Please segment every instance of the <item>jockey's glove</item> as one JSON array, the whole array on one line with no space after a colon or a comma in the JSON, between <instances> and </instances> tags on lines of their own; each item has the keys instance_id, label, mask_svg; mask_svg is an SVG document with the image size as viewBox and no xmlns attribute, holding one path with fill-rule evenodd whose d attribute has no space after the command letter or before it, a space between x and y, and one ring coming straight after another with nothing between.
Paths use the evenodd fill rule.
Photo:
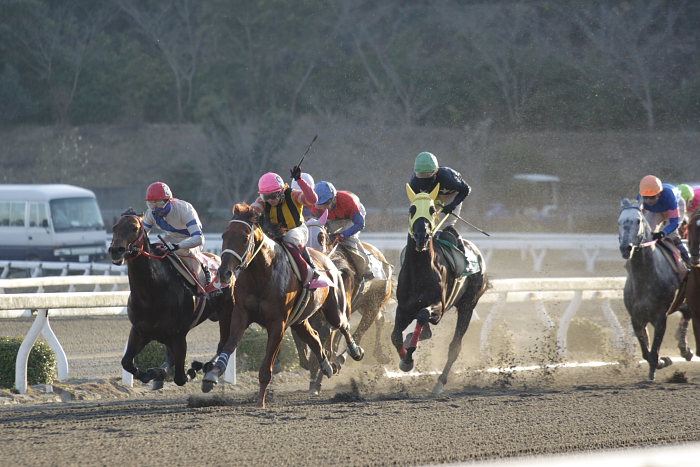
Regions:
<instances>
[{"instance_id":1,"label":"jockey's glove","mask_svg":"<svg viewBox=\"0 0 700 467\"><path fill-rule=\"evenodd\" d=\"M294 166L291 170L290 172L293 179L298 181L301 177L302 172L300 166Z\"/></svg>"},{"instance_id":2,"label":"jockey's glove","mask_svg":"<svg viewBox=\"0 0 700 467\"><path fill-rule=\"evenodd\" d=\"M455 206L451 203L449 204L448 204L443 207L441 212L445 215L449 215L455 208Z\"/></svg>"},{"instance_id":3,"label":"jockey's glove","mask_svg":"<svg viewBox=\"0 0 700 467\"><path fill-rule=\"evenodd\" d=\"M179 245L175 243L172 243L171 246L171 250L174 251L178 250L179 249Z\"/></svg>"},{"instance_id":4,"label":"jockey's glove","mask_svg":"<svg viewBox=\"0 0 700 467\"><path fill-rule=\"evenodd\" d=\"M665 237L665 233L662 231L657 231L659 232L655 232L652 234L652 238L655 240L660 240Z\"/></svg>"}]
</instances>

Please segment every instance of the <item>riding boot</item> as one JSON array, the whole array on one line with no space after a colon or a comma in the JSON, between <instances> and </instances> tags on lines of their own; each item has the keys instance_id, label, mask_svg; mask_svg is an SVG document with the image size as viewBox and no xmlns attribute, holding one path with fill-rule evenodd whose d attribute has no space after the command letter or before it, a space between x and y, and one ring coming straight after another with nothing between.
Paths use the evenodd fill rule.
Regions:
<instances>
[{"instance_id":1,"label":"riding boot","mask_svg":"<svg viewBox=\"0 0 700 467\"><path fill-rule=\"evenodd\" d=\"M304 260L308 263L309 267L309 273L307 278L307 282L305 286L310 289L314 289L323 287L327 287L332 285L324 276L320 275L308 251L304 246L299 249Z\"/></svg>"},{"instance_id":2,"label":"riding boot","mask_svg":"<svg viewBox=\"0 0 700 467\"><path fill-rule=\"evenodd\" d=\"M462 239L459 233L454 227L454 226L449 225L451 226L447 226L442 230L449 232L454 236L456 240L456 244L457 248L464 253L465 252L464 247L464 243L463 245Z\"/></svg>"},{"instance_id":3,"label":"riding boot","mask_svg":"<svg viewBox=\"0 0 700 467\"><path fill-rule=\"evenodd\" d=\"M686 267L691 268L692 266L690 256L686 246L678 236L673 236L672 239L674 244L678 249L682 259L686 266Z\"/></svg>"}]
</instances>

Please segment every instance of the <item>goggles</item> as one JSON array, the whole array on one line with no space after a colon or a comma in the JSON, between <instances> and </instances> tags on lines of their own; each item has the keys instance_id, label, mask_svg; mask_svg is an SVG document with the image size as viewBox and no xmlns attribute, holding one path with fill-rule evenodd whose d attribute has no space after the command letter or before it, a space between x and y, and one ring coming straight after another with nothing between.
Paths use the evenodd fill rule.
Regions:
<instances>
[{"instance_id":1,"label":"goggles","mask_svg":"<svg viewBox=\"0 0 700 467\"><path fill-rule=\"evenodd\" d=\"M416 172L417 179L418 178L425 179L433 177L436 173L436 171L432 171L434 172Z\"/></svg>"},{"instance_id":2,"label":"goggles","mask_svg":"<svg viewBox=\"0 0 700 467\"><path fill-rule=\"evenodd\" d=\"M658 198L660 196L658 195L655 195L651 196L643 196L643 199L648 200L653 200Z\"/></svg>"},{"instance_id":3,"label":"goggles","mask_svg":"<svg viewBox=\"0 0 700 467\"><path fill-rule=\"evenodd\" d=\"M159 209L161 209L165 207L168 201L169 200L148 200L146 201L148 208L153 209L161 208Z\"/></svg>"},{"instance_id":4,"label":"goggles","mask_svg":"<svg viewBox=\"0 0 700 467\"><path fill-rule=\"evenodd\" d=\"M280 192L276 192L267 194L260 194L263 201L267 202L276 200L280 200L283 198L284 194L281 190Z\"/></svg>"}]
</instances>

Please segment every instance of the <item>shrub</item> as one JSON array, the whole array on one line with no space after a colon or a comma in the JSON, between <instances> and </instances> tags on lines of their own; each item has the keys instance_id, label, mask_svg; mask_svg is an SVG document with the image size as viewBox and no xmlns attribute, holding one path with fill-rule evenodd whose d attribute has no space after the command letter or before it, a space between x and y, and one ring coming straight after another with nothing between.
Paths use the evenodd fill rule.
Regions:
<instances>
[{"instance_id":1,"label":"shrub","mask_svg":"<svg viewBox=\"0 0 700 467\"><path fill-rule=\"evenodd\" d=\"M149 368L160 367L165 362L166 356L166 348L164 344L156 341L151 341L146 345L138 355L134 358L134 362L137 368L145 370Z\"/></svg>"},{"instance_id":2,"label":"shrub","mask_svg":"<svg viewBox=\"0 0 700 467\"><path fill-rule=\"evenodd\" d=\"M237 348L237 368L241 371L252 371L258 369L264 357L266 348L267 338L267 331L261 327L256 325L247 329ZM298 355L290 332L285 333L282 343L282 347L277 357L283 369L286 370L294 368L298 365Z\"/></svg>"},{"instance_id":3,"label":"shrub","mask_svg":"<svg viewBox=\"0 0 700 467\"><path fill-rule=\"evenodd\" d=\"M29 385L42 384L51 384L56 378L56 359L53 351L48 344L42 341L36 341L33 346L28 358L27 371L27 381ZM0 387L7 388L12 388L14 385L16 365L16 360L19 349L24 339L21 337L9 338L11 337L0 337Z\"/></svg>"}]
</instances>

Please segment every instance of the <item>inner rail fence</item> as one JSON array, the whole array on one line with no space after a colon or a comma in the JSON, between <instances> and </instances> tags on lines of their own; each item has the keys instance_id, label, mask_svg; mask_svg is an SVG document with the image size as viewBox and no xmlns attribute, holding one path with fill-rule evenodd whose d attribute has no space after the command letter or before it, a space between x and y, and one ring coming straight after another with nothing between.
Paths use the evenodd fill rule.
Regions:
<instances>
[{"instance_id":1,"label":"inner rail fence","mask_svg":"<svg viewBox=\"0 0 700 467\"><path fill-rule=\"evenodd\" d=\"M629 322L625 328L617 318L610 301L621 300L625 277L600 277L595 278L515 279L499 279L491 281L491 287L479 302L478 313L483 314L483 305L490 305L484 319L480 335L480 351L486 356L489 351L489 337L498 318L504 318L507 303L529 303L533 305L535 316L548 331L556 332L557 355L563 360L567 354L567 338L569 325L584 301L598 301L603 316L609 323L615 335L614 342L615 347L633 356L635 347ZM27 393L26 371L28 355L40 333L56 353L58 380L69 379L68 360L60 343L50 326L49 317L74 317L104 315L125 315L129 291L122 291L5 293L0 295L0 319L25 318L35 316L35 320L24 339L17 356L15 386L20 393ZM124 276L61 276L21 279L0 279L0 289L4 290L33 288L39 289L49 286L73 287L77 285L123 286L128 278ZM558 322L553 319L545 304L559 305L564 303L568 304ZM235 366L230 364L223 381L235 383ZM134 382L131 374L123 372L122 379L125 384L131 386Z\"/></svg>"},{"instance_id":2,"label":"inner rail fence","mask_svg":"<svg viewBox=\"0 0 700 467\"><path fill-rule=\"evenodd\" d=\"M489 237L473 232L464 232L463 237L472 241L479 247L488 265L495 251L518 252L522 261L530 260L534 272L541 272L547 255L552 252L566 253L570 261L584 261L586 272L594 272L597 264L603 261L622 261L620 256L617 235L613 234L531 233L515 233L493 232ZM8 278L11 270L23 269L33 278L50 272L55 275L67 275L72 273L116 275L127 273L125 266L116 266L109 263L49 262L27 261L0 261L0 278ZM406 232L363 232L361 236L362 240L371 243L382 251L399 253L406 244ZM220 255L222 241L220 233L205 235L205 251ZM106 239L106 245L112 240L110 235ZM158 241L156 237L152 237L151 241Z\"/></svg>"}]
</instances>

